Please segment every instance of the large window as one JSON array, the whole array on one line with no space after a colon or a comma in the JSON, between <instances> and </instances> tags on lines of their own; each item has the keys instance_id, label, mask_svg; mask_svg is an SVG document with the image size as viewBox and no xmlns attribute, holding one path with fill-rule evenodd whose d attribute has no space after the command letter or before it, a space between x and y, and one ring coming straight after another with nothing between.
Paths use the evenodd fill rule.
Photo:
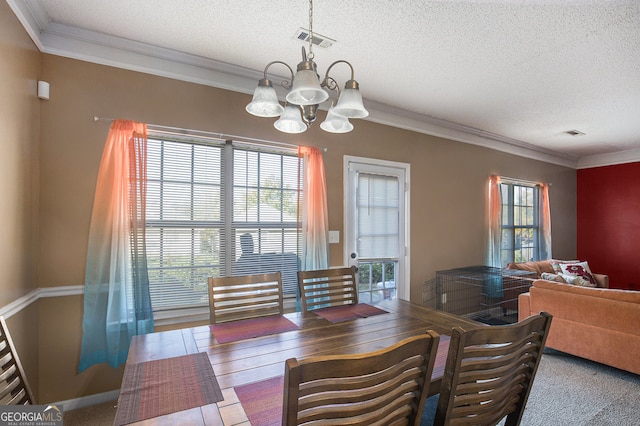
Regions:
<instances>
[{"instance_id":1,"label":"large window","mask_svg":"<svg viewBox=\"0 0 640 426\"><path fill-rule=\"evenodd\" d=\"M502 205L501 230L501 260L503 265L512 262L519 262L537 260L539 249L540 227L539 188L534 185L530 186L513 183L500 183Z\"/></svg>"},{"instance_id":2,"label":"large window","mask_svg":"<svg viewBox=\"0 0 640 426\"><path fill-rule=\"evenodd\" d=\"M207 277L282 271L285 296L295 297L297 285L296 274L298 267L298 192L299 160L295 151L260 147L216 140L192 140L151 136L148 141L147 252L151 296L154 311L208 306Z\"/></svg>"}]
</instances>

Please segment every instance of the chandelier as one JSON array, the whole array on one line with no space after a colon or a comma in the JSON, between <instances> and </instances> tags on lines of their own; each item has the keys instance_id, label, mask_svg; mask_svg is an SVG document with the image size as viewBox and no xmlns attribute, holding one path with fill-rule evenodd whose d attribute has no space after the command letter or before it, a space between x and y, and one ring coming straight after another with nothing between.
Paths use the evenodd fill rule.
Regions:
<instances>
[{"instance_id":1,"label":"chandelier","mask_svg":"<svg viewBox=\"0 0 640 426\"><path fill-rule=\"evenodd\" d=\"M336 103L332 103L325 120L319 125L323 130L333 133L344 133L353 130L353 125L349 122L349 118L362 118L367 117L369 113L364 107L358 83L354 78L353 66L345 60L339 60L332 63L328 68L322 81L318 74L313 52L313 0L309 0L309 55L302 46L302 60L297 66L297 71L295 75L291 67L282 61L275 61L268 63L264 70L264 77L260 79L254 93L252 100L246 107L247 112L259 117L279 117L274 124L275 129L288 133L302 133L315 121L318 108L320 104L329 98L329 93L323 89L334 90L338 93L338 99ZM290 71L291 79L282 82L281 86L288 90L284 107L280 104L272 81L267 78L268 69L275 64L282 64ZM348 64L351 71L351 79L345 83L344 89L340 91L338 84L329 74L333 66L340 63Z\"/></svg>"}]
</instances>

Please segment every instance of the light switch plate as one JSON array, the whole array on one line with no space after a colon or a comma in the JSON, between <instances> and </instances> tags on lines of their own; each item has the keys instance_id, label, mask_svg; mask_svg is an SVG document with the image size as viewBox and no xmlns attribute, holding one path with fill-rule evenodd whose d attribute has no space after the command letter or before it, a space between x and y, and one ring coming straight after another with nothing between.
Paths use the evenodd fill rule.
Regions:
<instances>
[{"instance_id":1,"label":"light switch plate","mask_svg":"<svg viewBox=\"0 0 640 426\"><path fill-rule=\"evenodd\" d=\"M340 241L340 231L329 231L329 243L339 243Z\"/></svg>"}]
</instances>

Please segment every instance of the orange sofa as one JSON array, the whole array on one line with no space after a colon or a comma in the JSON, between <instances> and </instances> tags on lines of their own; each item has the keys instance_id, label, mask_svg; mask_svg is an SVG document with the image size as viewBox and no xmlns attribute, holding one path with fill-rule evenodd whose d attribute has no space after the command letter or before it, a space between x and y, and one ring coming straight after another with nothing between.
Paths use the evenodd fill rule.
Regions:
<instances>
[{"instance_id":1,"label":"orange sofa","mask_svg":"<svg viewBox=\"0 0 640 426\"><path fill-rule=\"evenodd\" d=\"M585 287L543 280L535 280L527 293L520 294L518 298L518 315L520 320L543 311L554 316L546 343L547 347L638 374L640 373L640 291L635 291Z\"/></svg>"}]
</instances>

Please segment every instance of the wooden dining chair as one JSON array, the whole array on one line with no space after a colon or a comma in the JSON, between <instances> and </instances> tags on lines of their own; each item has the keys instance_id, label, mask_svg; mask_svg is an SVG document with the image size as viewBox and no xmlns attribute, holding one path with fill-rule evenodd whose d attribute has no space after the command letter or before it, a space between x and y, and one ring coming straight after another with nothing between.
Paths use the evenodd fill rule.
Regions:
<instances>
[{"instance_id":1,"label":"wooden dining chair","mask_svg":"<svg viewBox=\"0 0 640 426\"><path fill-rule=\"evenodd\" d=\"M452 330L449 350L433 425L495 425L506 416L505 426L519 425L522 417L542 354L552 318L550 314L543 312L515 324L500 326L485 326L467 330L457 327Z\"/></svg>"},{"instance_id":2,"label":"wooden dining chair","mask_svg":"<svg viewBox=\"0 0 640 426\"><path fill-rule=\"evenodd\" d=\"M0 316L0 405L34 405L35 399L30 388L23 369L7 327L4 317Z\"/></svg>"},{"instance_id":3,"label":"wooden dining chair","mask_svg":"<svg viewBox=\"0 0 640 426\"><path fill-rule=\"evenodd\" d=\"M423 335L409 337L394 345L373 352L351 355L318 356L299 360L293 358L286 360L284 382L283 425L302 425L322 420L320 424L387 425L402 424L419 425L430 382L439 341L439 335L433 331L428 331Z\"/></svg>"},{"instance_id":4,"label":"wooden dining chair","mask_svg":"<svg viewBox=\"0 0 640 426\"><path fill-rule=\"evenodd\" d=\"M355 267L331 268L330 269L306 271L298 271L298 282L303 311L307 311L323 307L345 305L358 303L358 292L355 275L356 271Z\"/></svg>"},{"instance_id":5,"label":"wooden dining chair","mask_svg":"<svg viewBox=\"0 0 640 426\"><path fill-rule=\"evenodd\" d=\"M208 281L210 314L210 320L212 324L216 324L231 321L283 314L283 293L281 272L273 272L275 273L247 275L230 277L210 277Z\"/></svg>"}]
</instances>

